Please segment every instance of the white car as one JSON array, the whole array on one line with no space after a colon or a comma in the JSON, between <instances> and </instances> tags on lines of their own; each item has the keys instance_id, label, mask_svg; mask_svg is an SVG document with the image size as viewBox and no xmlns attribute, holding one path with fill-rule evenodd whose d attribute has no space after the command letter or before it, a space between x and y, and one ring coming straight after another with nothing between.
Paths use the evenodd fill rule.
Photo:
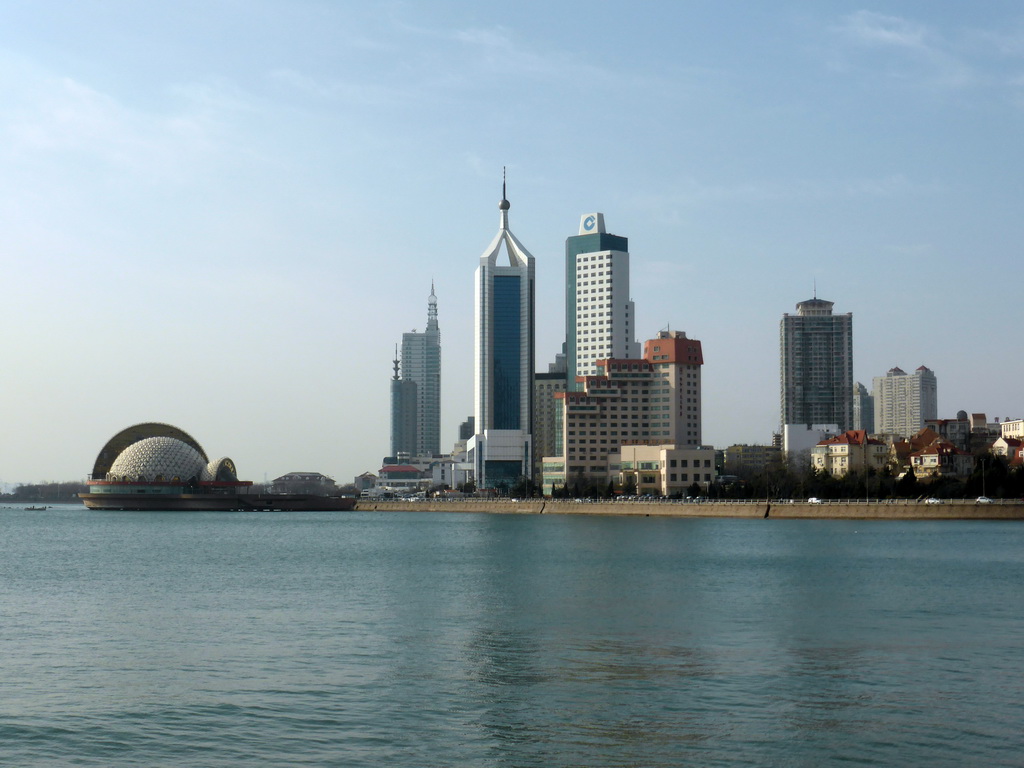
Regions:
<instances>
[{"instance_id":1,"label":"white car","mask_svg":"<svg viewBox=\"0 0 1024 768\"><path fill-rule=\"evenodd\" d=\"M939 504L943 503L938 499L933 497L931 498L927 498L925 501L926 504Z\"/></svg>"},{"instance_id":2,"label":"white car","mask_svg":"<svg viewBox=\"0 0 1024 768\"><path fill-rule=\"evenodd\" d=\"M983 496L979 496L976 500L976 504L988 504L993 502L989 497Z\"/></svg>"}]
</instances>

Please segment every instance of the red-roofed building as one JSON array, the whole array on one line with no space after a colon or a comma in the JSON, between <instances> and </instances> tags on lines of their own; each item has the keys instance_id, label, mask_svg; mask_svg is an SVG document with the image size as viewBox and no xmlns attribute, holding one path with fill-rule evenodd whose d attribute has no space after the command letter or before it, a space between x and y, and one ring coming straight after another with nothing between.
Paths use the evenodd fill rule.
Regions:
<instances>
[{"instance_id":1,"label":"red-roofed building","mask_svg":"<svg viewBox=\"0 0 1024 768\"><path fill-rule=\"evenodd\" d=\"M962 478L970 475L974 464L974 459L973 455L958 448L948 441L938 440L910 455L910 464L917 479L925 479L937 477L955 477Z\"/></svg>"},{"instance_id":2,"label":"red-roofed building","mask_svg":"<svg viewBox=\"0 0 1024 768\"><path fill-rule=\"evenodd\" d=\"M847 430L841 434L818 443L811 451L811 463L816 470L825 471L836 477L841 477L852 471L862 472L868 469L881 470L886 464L889 457L889 447L886 443L868 436L866 430Z\"/></svg>"},{"instance_id":3,"label":"red-roofed building","mask_svg":"<svg viewBox=\"0 0 1024 768\"><path fill-rule=\"evenodd\" d=\"M384 465L379 471L378 485L400 492L409 491L417 491L430 484L430 472L421 470L414 466L405 464Z\"/></svg>"}]
</instances>

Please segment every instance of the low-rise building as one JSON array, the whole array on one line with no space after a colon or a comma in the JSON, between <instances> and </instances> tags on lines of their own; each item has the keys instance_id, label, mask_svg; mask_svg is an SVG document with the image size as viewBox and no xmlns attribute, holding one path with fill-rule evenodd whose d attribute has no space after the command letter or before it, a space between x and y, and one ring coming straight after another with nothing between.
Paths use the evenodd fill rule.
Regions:
<instances>
[{"instance_id":1,"label":"low-rise building","mask_svg":"<svg viewBox=\"0 0 1024 768\"><path fill-rule=\"evenodd\" d=\"M382 467L379 472L378 487L392 489L397 493L414 492L426 489L430 484L430 472L422 470L414 466L405 464L390 464Z\"/></svg>"},{"instance_id":2,"label":"low-rise building","mask_svg":"<svg viewBox=\"0 0 1024 768\"><path fill-rule=\"evenodd\" d=\"M960 410L955 419L926 419L924 425L932 430L945 440L951 442L958 448L965 451L970 449L971 441L971 422L965 411Z\"/></svg>"},{"instance_id":3,"label":"low-rise building","mask_svg":"<svg viewBox=\"0 0 1024 768\"><path fill-rule=\"evenodd\" d=\"M357 492L359 492L376 486L378 478L375 474L369 472L365 472L354 478L353 484Z\"/></svg>"},{"instance_id":4,"label":"low-rise building","mask_svg":"<svg viewBox=\"0 0 1024 768\"><path fill-rule=\"evenodd\" d=\"M1001 430L999 422L989 423L986 413L972 413L970 419L970 445L968 449L971 453L978 454L982 453L988 449L993 441L1001 435Z\"/></svg>"},{"instance_id":5,"label":"low-rise building","mask_svg":"<svg viewBox=\"0 0 1024 768\"><path fill-rule=\"evenodd\" d=\"M879 440L868 437L867 432L863 430L848 430L841 434L818 443L811 451L811 464L814 469L827 472L833 476L840 477L854 471L881 470L889 460L889 445Z\"/></svg>"},{"instance_id":6,"label":"low-rise building","mask_svg":"<svg viewBox=\"0 0 1024 768\"><path fill-rule=\"evenodd\" d=\"M1006 458L1008 463L1013 463L1020 456L1024 443L1021 439L1003 436L995 440L990 449L992 454Z\"/></svg>"},{"instance_id":7,"label":"low-rise building","mask_svg":"<svg viewBox=\"0 0 1024 768\"><path fill-rule=\"evenodd\" d=\"M1005 419L1000 426L1001 432L1001 436L1005 438L1014 438L1020 440L1024 440L1024 419Z\"/></svg>"},{"instance_id":8,"label":"low-rise building","mask_svg":"<svg viewBox=\"0 0 1024 768\"><path fill-rule=\"evenodd\" d=\"M635 488L635 492L640 495L685 496L695 483L704 490L717 479L714 448L708 446L698 447L678 447L674 445L655 445L634 444L622 446L616 459L619 469L619 481L622 488Z\"/></svg>"},{"instance_id":9,"label":"low-rise building","mask_svg":"<svg viewBox=\"0 0 1024 768\"><path fill-rule=\"evenodd\" d=\"M273 479L270 489L272 493L328 495L336 491L336 483L333 479L318 472L293 472Z\"/></svg>"},{"instance_id":10,"label":"low-rise building","mask_svg":"<svg viewBox=\"0 0 1024 768\"><path fill-rule=\"evenodd\" d=\"M770 468L777 468L783 466L784 456L781 447L768 445L753 445L740 444L730 446L724 450L724 472L741 477L763 472Z\"/></svg>"},{"instance_id":11,"label":"low-rise building","mask_svg":"<svg viewBox=\"0 0 1024 768\"><path fill-rule=\"evenodd\" d=\"M782 442L783 450L789 460L803 463L806 461L805 456L819 443L841 433L840 429L838 424L816 424L812 425L798 424L784 424L782 431Z\"/></svg>"},{"instance_id":12,"label":"low-rise building","mask_svg":"<svg viewBox=\"0 0 1024 768\"><path fill-rule=\"evenodd\" d=\"M911 454L909 458L911 468L918 479L931 479L939 477L951 477L962 478L970 476L974 462L973 455L958 448L951 443L941 439Z\"/></svg>"}]
</instances>

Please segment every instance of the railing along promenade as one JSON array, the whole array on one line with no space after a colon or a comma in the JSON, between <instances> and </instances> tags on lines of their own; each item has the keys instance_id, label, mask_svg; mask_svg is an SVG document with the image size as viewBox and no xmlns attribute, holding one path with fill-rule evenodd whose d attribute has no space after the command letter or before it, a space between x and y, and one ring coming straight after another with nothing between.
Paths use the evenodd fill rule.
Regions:
<instances>
[{"instance_id":1,"label":"railing along promenade","mask_svg":"<svg viewBox=\"0 0 1024 768\"><path fill-rule=\"evenodd\" d=\"M518 514L568 514L710 518L714 517L788 519L862 519L929 520L947 519L994 520L1024 519L1024 500L994 500L984 503L971 499L934 500L898 499L869 500L855 499L809 501L803 500L720 500L632 499L487 499L467 497L450 499L358 499L355 508L360 511L413 511Z\"/></svg>"}]
</instances>

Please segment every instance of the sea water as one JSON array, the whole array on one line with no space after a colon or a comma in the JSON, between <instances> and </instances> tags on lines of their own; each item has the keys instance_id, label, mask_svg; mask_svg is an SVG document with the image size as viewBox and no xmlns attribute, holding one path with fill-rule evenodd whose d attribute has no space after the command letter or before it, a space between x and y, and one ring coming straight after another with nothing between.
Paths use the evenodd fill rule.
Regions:
<instances>
[{"instance_id":1,"label":"sea water","mask_svg":"<svg viewBox=\"0 0 1024 768\"><path fill-rule=\"evenodd\" d=\"M92 512L69 506L38 512L0 508L0 766L629 766L1022 765L1024 755L1024 522L938 522L727 520L416 513L182 513Z\"/></svg>"}]
</instances>

